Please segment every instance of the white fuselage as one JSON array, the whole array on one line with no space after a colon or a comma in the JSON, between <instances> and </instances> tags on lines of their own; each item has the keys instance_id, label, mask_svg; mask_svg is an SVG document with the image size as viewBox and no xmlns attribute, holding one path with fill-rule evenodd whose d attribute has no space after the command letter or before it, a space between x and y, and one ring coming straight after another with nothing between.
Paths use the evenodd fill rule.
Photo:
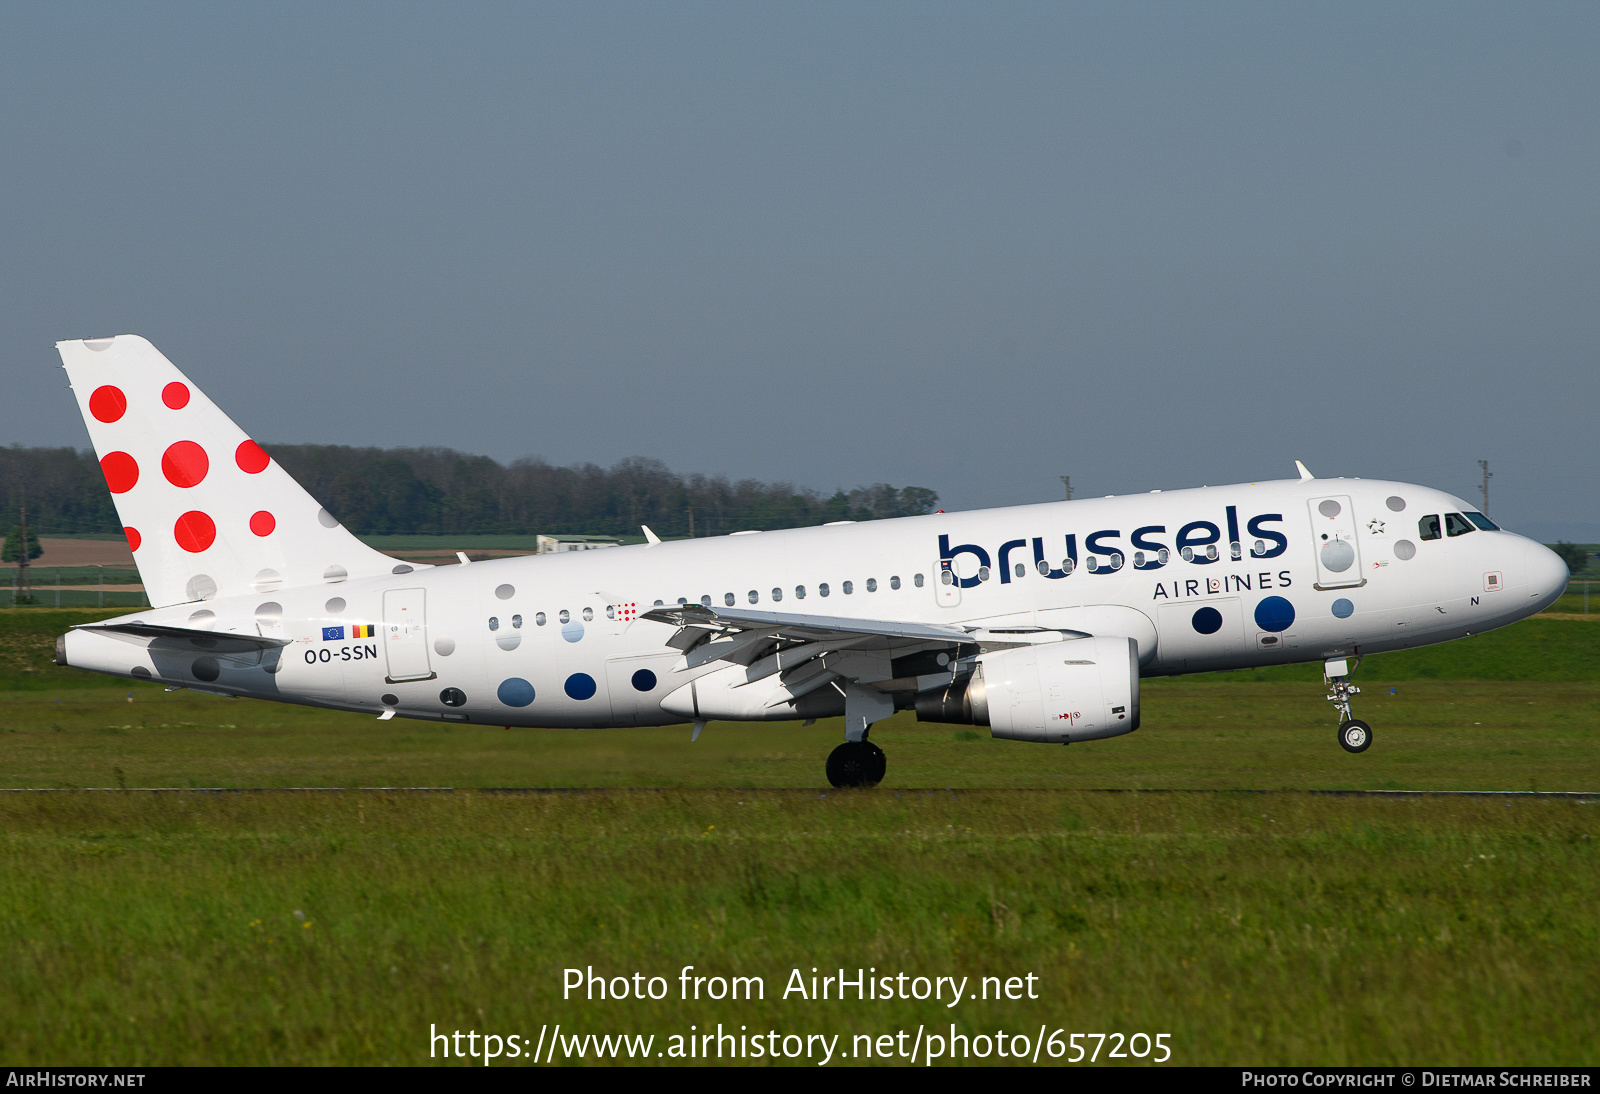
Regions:
<instances>
[{"instance_id":1,"label":"white fuselage","mask_svg":"<svg viewBox=\"0 0 1600 1094\"><path fill-rule=\"evenodd\" d=\"M1423 486L1368 480L1315 478L1033 505L480 562L144 610L126 617L156 624L286 638L282 651L231 657L165 653L110 635L70 631L62 651L70 665L212 691L349 710L508 725L590 727L670 724L685 721L681 705L662 701L691 680L724 667L714 662L688 670L683 653L664 644L675 628L634 614L681 601L819 616L1001 628L1042 627L1135 638L1144 676L1312 661L1420 646L1468 636L1514 622L1547 607L1565 589L1566 569L1551 551L1521 536L1446 519L1470 508L1461 500ZM1430 517L1441 526L1437 538L1424 538ZM793 707L751 717L795 717Z\"/></svg>"}]
</instances>

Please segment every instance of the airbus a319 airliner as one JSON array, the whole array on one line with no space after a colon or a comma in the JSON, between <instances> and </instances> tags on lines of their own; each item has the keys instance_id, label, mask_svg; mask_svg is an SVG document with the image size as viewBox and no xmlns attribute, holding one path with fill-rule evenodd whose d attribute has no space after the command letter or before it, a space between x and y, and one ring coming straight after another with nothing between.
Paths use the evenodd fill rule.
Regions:
<instances>
[{"instance_id":1,"label":"airbus a319 airliner","mask_svg":"<svg viewBox=\"0 0 1600 1094\"><path fill-rule=\"evenodd\" d=\"M1567 567L1545 546L1501 529L1461 499L1420 485L1360 479L1293 479L664 542L648 531L645 545L431 567L398 561L361 543L143 337L117 336L57 344L153 608L71 630L57 642L58 663L182 688L397 717L523 726L600 728L694 723L693 740L708 720L766 721L843 716L845 741L826 760L833 786L878 784L887 765L869 730L900 709L930 721L988 726L994 738L1061 744L1115 737L1138 728L1140 677L1322 661L1346 751L1365 751L1373 731L1350 713L1350 671L1363 655L1458 639L1509 624L1546 608L1565 590Z\"/></svg>"}]
</instances>

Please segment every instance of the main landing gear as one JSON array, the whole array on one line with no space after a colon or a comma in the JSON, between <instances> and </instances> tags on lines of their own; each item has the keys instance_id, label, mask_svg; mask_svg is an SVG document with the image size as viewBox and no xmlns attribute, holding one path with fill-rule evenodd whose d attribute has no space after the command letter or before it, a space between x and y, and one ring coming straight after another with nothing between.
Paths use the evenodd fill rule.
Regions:
<instances>
[{"instance_id":1,"label":"main landing gear","mask_svg":"<svg viewBox=\"0 0 1600 1094\"><path fill-rule=\"evenodd\" d=\"M872 787L881 782L886 773L886 756L881 748L867 740L845 742L832 751L826 762L826 773L830 784L836 788L859 787Z\"/></svg>"},{"instance_id":2,"label":"main landing gear","mask_svg":"<svg viewBox=\"0 0 1600 1094\"><path fill-rule=\"evenodd\" d=\"M1369 724L1351 716L1350 697L1360 693L1360 689L1349 682L1349 677L1361 662L1358 656L1355 666L1351 666L1346 659L1331 659L1325 662L1325 682L1329 684L1330 691L1325 700L1334 703L1340 718L1338 737L1340 746L1348 752L1355 753L1364 752L1372 743L1373 733Z\"/></svg>"},{"instance_id":3,"label":"main landing gear","mask_svg":"<svg viewBox=\"0 0 1600 1094\"><path fill-rule=\"evenodd\" d=\"M846 741L831 753L826 762L826 774L831 785L836 788L857 787L865 788L879 785L886 773L886 757L882 750L867 739L871 725L894 714L893 698L886 693L848 680L843 687L846 701L845 720Z\"/></svg>"}]
</instances>

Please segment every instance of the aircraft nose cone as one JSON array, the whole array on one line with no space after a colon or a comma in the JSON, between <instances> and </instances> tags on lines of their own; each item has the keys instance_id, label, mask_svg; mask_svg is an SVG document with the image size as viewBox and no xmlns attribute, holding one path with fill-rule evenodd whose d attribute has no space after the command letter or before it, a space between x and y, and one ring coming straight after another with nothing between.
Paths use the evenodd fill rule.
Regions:
<instances>
[{"instance_id":1,"label":"aircraft nose cone","mask_svg":"<svg viewBox=\"0 0 1600 1094\"><path fill-rule=\"evenodd\" d=\"M1525 543L1523 564L1527 578L1529 591L1534 599L1534 611L1542 611L1557 600L1566 591L1569 575L1567 565L1560 557L1542 544L1530 540Z\"/></svg>"}]
</instances>

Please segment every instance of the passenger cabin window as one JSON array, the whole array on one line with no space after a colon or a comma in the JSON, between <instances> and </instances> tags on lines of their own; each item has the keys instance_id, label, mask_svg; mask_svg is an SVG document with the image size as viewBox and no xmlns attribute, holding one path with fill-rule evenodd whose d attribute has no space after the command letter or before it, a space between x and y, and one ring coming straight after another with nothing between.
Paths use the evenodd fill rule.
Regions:
<instances>
[{"instance_id":1,"label":"passenger cabin window","mask_svg":"<svg viewBox=\"0 0 1600 1094\"><path fill-rule=\"evenodd\" d=\"M830 595L830 588L828 583L820 583L818 587L818 594L822 597L826 597Z\"/></svg>"},{"instance_id":2,"label":"passenger cabin window","mask_svg":"<svg viewBox=\"0 0 1600 1094\"><path fill-rule=\"evenodd\" d=\"M759 594L758 590L751 589L747 594L749 603L754 604L758 603L759 599Z\"/></svg>"},{"instance_id":3,"label":"passenger cabin window","mask_svg":"<svg viewBox=\"0 0 1600 1094\"><path fill-rule=\"evenodd\" d=\"M1469 511L1464 514L1466 518L1482 530L1500 530L1498 525L1493 522L1482 513Z\"/></svg>"},{"instance_id":4,"label":"passenger cabin window","mask_svg":"<svg viewBox=\"0 0 1600 1094\"><path fill-rule=\"evenodd\" d=\"M890 586L891 590L897 590L901 588L901 580L899 576L896 575L891 577L890 582Z\"/></svg>"},{"instance_id":5,"label":"passenger cabin window","mask_svg":"<svg viewBox=\"0 0 1600 1094\"><path fill-rule=\"evenodd\" d=\"M866 583L866 588L869 593L876 592L877 590L877 580L874 578L869 578Z\"/></svg>"},{"instance_id":6,"label":"passenger cabin window","mask_svg":"<svg viewBox=\"0 0 1600 1094\"><path fill-rule=\"evenodd\" d=\"M491 616L488 621L488 627L491 632L499 630L499 618Z\"/></svg>"},{"instance_id":7,"label":"passenger cabin window","mask_svg":"<svg viewBox=\"0 0 1600 1094\"><path fill-rule=\"evenodd\" d=\"M924 576L919 573L914 575L913 582L914 586L919 588L924 586Z\"/></svg>"},{"instance_id":8,"label":"passenger cabin window","mask_svg":"<svg viewBox=\"0 0 1600 1094\"><path fill-rule=\"evenodd\" d=\"M772 591L772 599L776 602L783 600L783 592L781 588L774 587Z\"/></svg>"},{"instance_id":9,"label":"passenger cabin window","mask_svg":"<svg viewBox=\"0 0 1600 1094\"><path fill-rule=\"evenodd\" d=\"M561 610L558 616L560 623L567 624L570 620L570 612L567 610Z\"/></svg>"},{"instance_id":10,"label":"passenger cabin window","mask_svg":"<svg viewBox=\"0 0 1600 1094\"><path fill-rule=\"evenodd\" d=\"M795 595L796 599L804 599L806 595L806 591L805 586L800 585L795 587Z\"/></svg>"},{"instance_id":11,"label":"passenger cabin window","mask_svg":"<svg viewBox=\"0 0 1600 1094\"><path fill-rule=\"evenodd\" d=\"M518 629L522 628L523 622L523 617L519 614L512 615L512 625L513 629Z\"/></svg>"},{"instance_id":12,"label":"passenger cabin window","mask_svg":"<svg viewBox=\"0 0 1600 1094\"><path fill-rule=\"evenodd\" d=\"M724 598L725 606L731 607L735 605L736 601L736 595L732 592L726 592Z\"/></svg>"},{"instance_id":13,"label":"passenger cabin window","mask_svg":"<svg viewBox=\"0 0 1600 1094\"><path fill-rule=\"evenodd\" d=\"M1470 533L1477 529L1462 514L1448 513L1446 517L1446 528L1448 536L1454 537Z\"/></svg>"},{"instance_id":14,"label":"passenger cabin window","mask_svg":"<svg viewBox=\"0 0 1600 1094\"><path fill-rule=\"evenodd\" d=\"M700 598L700 603L706 607L710 607L711 603L711 598L708 593Z\"/></svg>"},{"instance_id":15,"label":"passenger cabin window","mask_svg":"<svg viewBox=\"0 0 1600 1094\"><path fill-rule=\"evenodd\" d=\"M1420 539L1425 541L1430 540L1436 540L1441 538L1440 521L1438 515L1429 515L1420 519L1418 525Z\"/></svg>"},{"instance_id":16,"label":"passenger cabin window","mask_svg":"<svg viewBox=\"0 0 1600 1094\"><path fill-rule=\"evenodd\" d=\"M593 608L587 607L582 610L582 616L585 621L592 621L594 617Z\"/></svg>"},{"instance_id":17,"label":"passenger cabin window","mask_svg":"<svg viewBox=\"0 0 1600 1094\"><path fill-rule=\"evenodd\" d=\"M841 590L844 595L852 595L854 588L852 581L844 581L841 585Z\"/></svg>"},{"instance_id":18,"label":"passenger cabin window","mask_svg":"<svg viewBox=\"0 0 1600 1094\"><path fill-rule=\"evenodd\" d=\"M536 625L541 627L546 625L547 621L546 614L542 611L535 614L535 621Z\"/></svg>"}]
</instances>

